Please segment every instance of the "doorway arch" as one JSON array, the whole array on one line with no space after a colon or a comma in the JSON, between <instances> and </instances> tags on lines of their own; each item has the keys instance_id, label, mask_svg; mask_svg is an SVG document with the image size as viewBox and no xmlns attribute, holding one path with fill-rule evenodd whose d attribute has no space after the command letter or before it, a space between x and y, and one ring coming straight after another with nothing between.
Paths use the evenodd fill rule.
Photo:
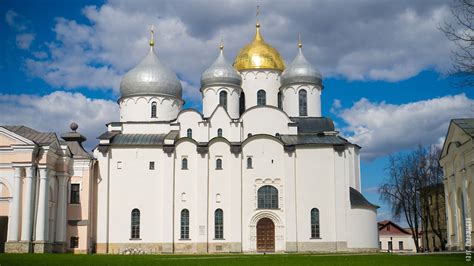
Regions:
<instances>
[{"instance_id":1,"label":"doorway arch","mask_svg":"<svg viewBox=\"0 0 474 266\"><path fill-rule=\"evenodd\" d=\"M257 223L257 252L274 252L275 250L275 225L271 219L264 217L266 218L261 218Z\"/></svg>"}]
</instances>

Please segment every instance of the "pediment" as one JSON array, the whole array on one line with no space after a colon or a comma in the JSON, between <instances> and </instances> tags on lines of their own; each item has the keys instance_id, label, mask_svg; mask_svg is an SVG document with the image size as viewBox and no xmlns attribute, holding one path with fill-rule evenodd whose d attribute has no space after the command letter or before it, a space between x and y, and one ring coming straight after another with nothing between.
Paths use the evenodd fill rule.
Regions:
<instances>
[{"instance_id":1,"label":"pediment","mask_svg":"<svg viewBox=\"0 0 474 266\"><path fill-rule=\"evenodd\" d=\"M24 145L30 145L34 144L34 142L17 134L2 127L0 127L0 146Z\"/></svg>"}]
</instances>

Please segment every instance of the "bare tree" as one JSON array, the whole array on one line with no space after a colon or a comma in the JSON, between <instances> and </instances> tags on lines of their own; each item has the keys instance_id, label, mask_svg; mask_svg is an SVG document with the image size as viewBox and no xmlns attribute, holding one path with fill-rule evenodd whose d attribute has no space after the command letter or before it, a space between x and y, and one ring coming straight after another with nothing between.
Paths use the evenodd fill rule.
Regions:
<instances>
[{"instance_id":1,"label":"bare tree","mask_svg":"<svg viewBox=\"0 0 474 266\"><path fill-rule=\"evenodd\" d=\"M412 236L418 251L419 251L419 240L420 236L419 231L420 225L426 230L430 226L435 235L439 238L444 250L444 238L442 224L441 220L444 219L444 214L440 210L440 202L436 200L434 209L429 203L431 194L425 191L431 191L431 188L441 184L443 176L441 168L438 161L440 149L432 147L427 149L420 146L415 150L411 152L394 156L390 156L388 170L388 178L385 183L380 186L379 191L381 199L389 203L391 207L392 213L395 219L405 218L406 221L411 230Z\"/></svg>"},{"instance_id":2,"label":"bare tree","mask_svg":"<svg viewBox=\"0 0 474 266\"><path fill-rule=\"evenodd\" d=\"M469 87L474 87L474 33L474 0L455 0L451 6L451 12L453 16L453 20L449 22L445 22L439 29L444 33L446 37L456 45L457 49L452 51L452 59L453 67L452 74L461 78L457 85Z\"/></svg>"},{"instance_id":3,"label":"bare tree","mask_svg":"<svg viewBox=\"0 0 474 266\"><path fill-rule=\"evenodd\" d=\"M389 176L385 183L380 186L379 191L381 199L389 203L391 208L393 217L398 220L403 217L404 217L407 223L410 228L417 252L420 250L419 243L420 234L419 236L420 219L419 216L420 204L416 184L416 179L412 177L413 164L418 164L412 161L416 158L411 152L411 154L405 155L400 154L390 156L388 170Z\"/></svg>"},{"instance_id":4,"label":"bare tree","mask_svg":"<svg viewBox=\"0 0 474 266\"><path fill-rule=\"evenodd\" d=\"M428 187L436 187L434 193L436 195L435 200L433 203L435 205L433 209L429 208L430 210L428 217L431 228L434 234L439 238L441 245L441 249L444 250L445 248L445 237L443 232L447 229L443 227L446 226L445 216L445 212L443 208L445 203L445 198L443 182L443 171L441 166L439 160L442 150L438 147L432 147L427 154L426 160L428 163L429 173L428 177L429 182L425 185ZM437 192L436 189L440 189Z\"/></svg>"}]
</instances>

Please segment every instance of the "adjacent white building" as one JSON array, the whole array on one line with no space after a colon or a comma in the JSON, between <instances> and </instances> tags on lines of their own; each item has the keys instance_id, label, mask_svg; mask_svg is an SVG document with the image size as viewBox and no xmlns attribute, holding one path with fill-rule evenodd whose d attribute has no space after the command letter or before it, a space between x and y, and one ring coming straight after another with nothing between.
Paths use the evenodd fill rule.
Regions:
<instances>
[{"instance_id":1,"label":"adjacent white building","mask_svg":"<svg viewBox=\"0 0 474 266\"><path fill-rule=\"evenodd\" d=\"M378 249L378 234L376 218L376 206L368 202L361 193L361 183L359 153L360 147L339 136L331 119L321 116L321 93L323 89L321 74L304 57L300 43L296 58L286 67L277 50L263 40L257 23L255 39L240 51L232 65L226 61L221 45L217 60L202 74L201 87L203 102L203 113L192 109L183 109L182 87L175 74L158 59L152 41L147 56L123 77L120 88L120 121L108 123L108 131L101 135L93 156L97 159L97 191L96 252L101 253L124 253L131 249L147 253L281 252L374 251Z\"/></svg>"}]
</instances>

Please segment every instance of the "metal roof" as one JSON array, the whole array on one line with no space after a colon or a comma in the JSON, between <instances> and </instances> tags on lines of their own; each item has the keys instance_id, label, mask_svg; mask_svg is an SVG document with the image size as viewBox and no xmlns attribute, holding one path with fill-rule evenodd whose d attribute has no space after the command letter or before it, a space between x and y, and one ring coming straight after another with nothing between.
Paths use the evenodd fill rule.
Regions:
<instances>
[{"instance_id":1,"label":"metal roof","mask_svg":"<svg viewBox=\"0 0 474 266\"><path fill-rule=\"evenodd\" d=\"M327 131L333 131L335 130L333 121L329 118L323 117L291 117L290 119L296 123L297 123L298 131L299 134L304 133L319 133Z\"/></svg>"},{"instance_id":2,"label":"metal roof","mask_svg":"<svg viewBox=\"0 0 474 266\"><path fill-rule=\"evenodd\" d=\"M350 143L346 140L338 136L332 135L323 135L313 134L310 134L306 135L280 135L280 138L285 144L289 145L312 144L326 144L330 145L339 144L348 144Z\"/></svg>"},{"instance_id":3,"label":"metal roof","mask_svg":"<svg viewBox=\"0 0 474 266\"><path fill-rule=\"evenodd\" d=\"M111 144L114 145L162 145L167 134L117 134L112 140Z\"/></svg>"},{"instance_id":4,"label":"metal roof","mask_svg":"<svg viewBox=\"0 0 474 266\"><path fill-rule=\"evenodd\" d=\"M376 209L380 207L371 203L357 190L351 187L349 187L350 191L350 199L351 207L373 208L375 208Z\"/></svg>"},{"instance_id":5,"label":"metal roof","mask_svg":"<svg viewBox=\"0 0 474 266\"><path fill-rule=\"evenodd\" d=\"M474 118L468 118L464 119L453 119L452 122L459 126L459 127L472 137L474 137Z\"/></svg>"},{"instance_id":6,"label":"metal roof","mask_svg":"<svg viewBox=\"0 0 474 266\"><path fill-rule=\"evenodd\" d=\"M52 143L57 140L56 134L52 132L48 132L46 133L37 131L28 127L24 126L1 126L4 127L4 128L17 134L38 144L43 144L47 145Z\"/></svg>"}]
</instances>

